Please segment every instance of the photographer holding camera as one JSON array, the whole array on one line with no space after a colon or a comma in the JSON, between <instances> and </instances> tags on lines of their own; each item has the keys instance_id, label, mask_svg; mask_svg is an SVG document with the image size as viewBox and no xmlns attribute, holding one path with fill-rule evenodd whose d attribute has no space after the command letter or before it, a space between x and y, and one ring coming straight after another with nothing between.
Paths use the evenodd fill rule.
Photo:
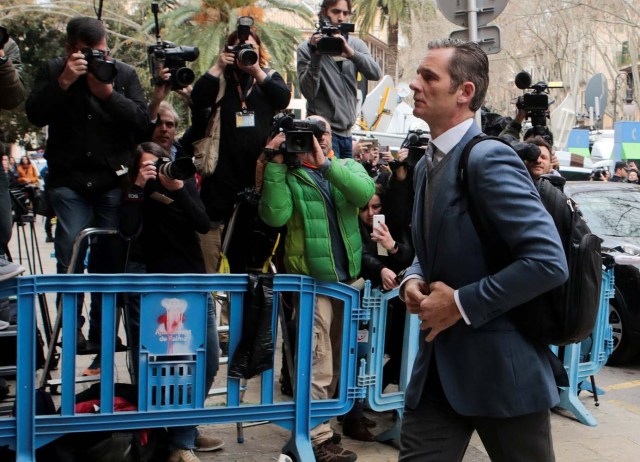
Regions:
<instances>
[{"instance_id":1,"label":"photographer holding camera","mask_svg":"<svg viewBox=\"0 0 640 462\"><path fill-rule=\"evenodd\" d=\"M175 170L175 164L167 161L168 153L156 143L148 142L140 145L132 162L129 176L130 184L125 195L119 221L120 234L128 239L137 238L142 251L141 260L147 273L190 274L205 274L203 257L199 244L198 233L206 233L209 228L209 221L197 191L194 177L195 167L189 172L179 172ZM191 451L211 451L219 449L225 444L220 437L200 435L195 426L168 428L170 451L169 462L190 461L200 461ZM205 393L210 389L219 366L219 347L213 300L208 294ZM131 344L134 350L139 349L139 335L140 317L139 304L128 312L132 337ZM133 370L137 369L137 354L132 356L136 362Z\"/></svg>"},{"instance_id":2,"label":"photographer holding camera","mask_svg":"<svg viewBox=\"0 0 640 462\"><path fill-rule=\"evenodd\" d=\"M265 157L271 160L266 164L258 212L264 222L273 227L288 226L285 245L284 264L288 273L307 275L321 280L350 283L360 276L362 245L358 222L358 209L366 205L375 192L374 182L360 164L352 159L327 159L327 155L331 149L331 129L327 121L318 116L310 116L310 120L322 122L324 129L320 136L311 136L311 152L290 152L289 141L284 133L277 134L265 147ZM314 313L314 338L311 394L313 399L331 399L336 389L340 368L340 352L332 346L340 344L339 338L335 338L343 316L343 306L335 299L317 295ZM327 421L311 429L311 440L316 459L323 461L355 461L357 455L333 443L333 431Z\"/></svg>"},{"instance_id":3,"label":"photographer holding camera","mask_svg":"<svg viewBox=\"0 0 640 462\"><path fill-rule=\"evenodd\" d=\"M88 17L75 17L67 24L67 56L51 59L43 63L26 104L26 112L30 121L38 127L49 126L46 155L49 171L47 186L52 206L58 218L55 236L55 249L58 273L66 273L70 264L73 242L78 233L89 226L116 227L121 199L121 186L137 142L146 135L148 127L148 109L140 83L133 67L110 58L107 43L107 30L101 21ZM92 240L88 271L101 273L122 272L124 264L123 250L118 237L101 236ZM99 345L101 333L101 316L98 300L91 304L89 338L93 343ZM84 349L88 346L81 329L84 323L79 302L78 313L78 348ZM73 271L82 273L84 257L82 252Z\"/></svg>"},{"instance_id":4,"label":"photographer holding camera","mask_svg":"<svg viewBox=\"0 0 640 462\"><path fill-rule=\"evenodd\" d=\"M228 35L227 44L213 66L196 83L191 94L194 111L212 108L211 118L219 110L220 124L219 158L215 172L202 180L201 193L211 224L211 231L203 239L203 247L211 254L204 257L212 260L219 255L222 227L230 218L242 192L255 186L256 162L265 144L271 129L272 118L276 112L287 107L291 97L290 91L279 73L267 67L269 56L259 37L249 24L253 24L253 18L239 17L237 30ZM249 259L247 244L251 239L257 214L254 209L243 205L244 210L234 227L228 256L232 273L246 273ZM220 102L215 104L219 92L224 92Z\"/></svg>"},{"instance_id":5,"label":"photographer holding camera","mask_svg":"<svg viewBox=\"0 0 640 462\"><path fill-rule=\"evenodd\" d=\"M300 84L300 89L307 101L307 115L317 114L328 120L333 132L332 148L336 157L352 158L352 148L351 129L356 121L357 91L357 73L360 72L367 80L378 81L381 77L381 70L371 55L365 42L347 33L353 31L353 24L346 22L351 14L351 0L324 0L320 8L319 17L319 30L307 40L299 45L297 51L297 68Z\"/></svg>"}]
</instances>

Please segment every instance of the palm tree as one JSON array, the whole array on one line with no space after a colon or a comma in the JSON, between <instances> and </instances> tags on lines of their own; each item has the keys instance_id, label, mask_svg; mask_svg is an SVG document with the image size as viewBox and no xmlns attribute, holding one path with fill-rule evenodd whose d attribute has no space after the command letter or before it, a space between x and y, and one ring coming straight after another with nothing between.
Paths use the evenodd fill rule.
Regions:
<instances>
[{"instance_id":1,"label":"palm tree","mask_svg":"<svg viewBox=\"0 0 640 462\"><path fill-rule=\"evenodd\" d=\"M291 71L293 51L301 39L299 29L278 23L265 21L265 10L272 8L291 13L306 23L311 23L309 10L303 6L286 0L226 0L189 0L185 3L177 6L161 14L161 25L163 24L163 39L175 42L176 44L197 46L200 50L200 56L194 65L197 74L206 72L223 48L226 36L235 29L238 16L250 16L254 17L256 30L272 57L272 65L280 71ZM153 25L151 20L144 28L146 32L151 32Z\"/></svg>"},{"instance_id":2,"label":"palm tree","mask_svg":"<svg viewBox=\"0 0 640 462\"><path fill-rule=\"evenodd\" d=\"M395 81L397 81L397 70L398 46L399 32L401 24L409 23L414 12L420 11L424 13L425 9L435 12L435 8L432 0L354 0L355 14L359 29L361 35L368 34L378 18L380 28L387 24L388 28L388 39L389 53L385 63L384 74L393 76ZM410 31L409 26L405 30Z\"/></svg>"}]
</instances>

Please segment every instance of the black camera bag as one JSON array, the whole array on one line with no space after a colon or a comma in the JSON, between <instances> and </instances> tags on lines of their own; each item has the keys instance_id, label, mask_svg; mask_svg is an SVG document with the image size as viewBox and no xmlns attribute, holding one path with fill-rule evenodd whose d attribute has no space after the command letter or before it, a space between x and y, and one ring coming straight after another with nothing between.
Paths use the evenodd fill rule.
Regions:
<instances>
[{"instance_id":1,"label":"black camera bag","mask_svg":"<svg viewBox=\"0 0 640 462\"><path fill-rule=\"evenodd\" d=\"M553 219L562 242L566 257L569 271L569 278L565 283L512 310L513 319L520 331L531 339L545 344L564 345L580 342L591 334L596 321L598 311L602 278L602 270L601 239L592 233L577 208L576 204L546 178L542 177L535 183L542 203ZM469 156L473 147L481 141L492 139L510 145L506 141L500 138L486 136L481 134L473 138L464 148L459 163L458 180L467 199L467 210L482 243L483 252L490 269L494 273L505 267L511 262L509 256L505 254L506 246L500 240L496 231L484 229L472 196L468 192L468 180L466 174Z\"/></svg>"}]
</instances>

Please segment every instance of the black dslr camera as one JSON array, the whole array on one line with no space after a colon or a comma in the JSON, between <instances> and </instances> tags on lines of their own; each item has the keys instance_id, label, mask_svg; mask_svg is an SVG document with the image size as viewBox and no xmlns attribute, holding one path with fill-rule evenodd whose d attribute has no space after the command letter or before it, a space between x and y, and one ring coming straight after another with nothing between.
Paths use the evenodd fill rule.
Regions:
<instances>
[{"instance_id":1,"label":"black dslr camera","mask_svg":"<svg viewBox=\"0 0 640 462\"><path fill-rule=\"evenodd\" d=\"M273 154L283 154L286 165L295 167L299 165L297 154L302 153L313 152L314 148L313 137L320 139L327 129L325 122L317 119L303 119L305 120L294 119L293 115L286 113L280 113L273 117L272 136L274 136L281 132L285 132L285 140L278 149Z\"/></svg>"},{"instance_id":2,"label":"black dslr camera","mask_svg":"<svg viewBox=\"0 0 640 462\"><path fill-rule=\"evenodd\" d=\"M152 84L159 85L166 83L162 78L160 73L163 68L168 68L171 76L168 83L171 85L171 90L178 90L186 87L194 82L195 78L195 74L190 68L186 67L186 62L193 62L199 57L199 50L197 47L185 46L176 46L174 43L162 40L158 22L158 3L152 3L152 11L154 15L156 34L156 44L147 47L149 69L152 75Z\"/></svg>"},{"instance_id":3,"label":"black dslr camera","mask_svg":"<svg viewBox=\"0 0 640 462\"><path fill-rule=\"evenodd\" d=\"M548 82L540 81L532 85L531 75L524 71L520 71L515 78L516 87L523 90L529 89L533 90L520 96L516 99L516 107L526 111L528 117L531 121L533 127L546 126L546 121L549 117L549 105L548 92L549 88L563 88L562 82Z\"/></svg>"},{"instance_id":4,"label":"black dslr camera","mask_svg":"<svg viewBox=\"0 0 640 462\"><path fill-rule=\"evenodd\" d=\"M252 44L246 42L249 37L251 29L254 23L253 17L248 16L240 16L237 21L237 28L238 44L232 47L227 45L228 51L233 53L237 62L239 62L246 66L254 65L258 60L258 55Z\"/></svg>"},{"instance_id":5,"label":"black dslr camera","mask_svg":"<svg viewBox=\"0 0 640 462\"><path fill-rule=\"evenodd\" d=\"M169 81L172 90L178 90L186 87L194 82L195 78L194 72L186 66L186 61L193 62L199 57L199 49L195 47L181 46L177 47L171 42L164 41L148 47L148 57L149 67L153 77L153 84L161 84L165 83L160 74L161 68L168 68L171 75Z\"/></svg>"},{"instance_id":6,"label":"black dslr camera","mask_svg":"<svg viewBox=\"0 0 640 462\"><path fill-rule=\"evenodd\" d=\"M117 75L117 70L115 61L107 56L103 51L91 48L84 48L80 51L84 54L84 58L88 63L87 67L89 72L93 74L99 82L108 83L112 83Z\"/></svg>"},{"instance_id":7,"label":"black dslr camera","mask_svg":"<svg viewBox=\"0 0 640 462\"><path fill-rule=\"evenodd\" d=\"M320 17L318 25L317 33L324 35L316 44L316 50L319 54L332 55L341 55L343 48L343 41L334 35L338 34L342 34L345 38L355 30L354 24L350 23L342 23L338 25L333 25L329 17Z\"/></svg>"},{"instance_id":8,"label":"black dslr camera","mask_svg":"<svg viewBox=\"0 0 640 462\"><path fill-rule=\"evenodd\" d=\"M185 180L194 176L196 172L196 167L191 157L181 157L172 162L169 158L161 157L156 161L155 165L157 172L161 173L171 179L178 180Z\"/></svg>"},{"instance_id":9,"label":"black dslr camera","mask_svg":"<svg viewBox=\"0 0 640 462\"><path fill-rule=\"evenodd\" d=\"M409 168L413 168L425 153L425 149L430 140L427 132L420 129L409 130L405 139L401 144L401 148L407 148L409 152L407 158L402 162L396 161L390 162L390 167L393 169L403 165Z\"/></svg>"}]
</instances>

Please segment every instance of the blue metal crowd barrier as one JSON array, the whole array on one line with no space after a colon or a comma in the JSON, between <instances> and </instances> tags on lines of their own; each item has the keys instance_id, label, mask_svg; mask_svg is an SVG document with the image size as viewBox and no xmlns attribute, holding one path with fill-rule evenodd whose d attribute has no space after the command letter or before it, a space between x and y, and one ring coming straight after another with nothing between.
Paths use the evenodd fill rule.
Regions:
<instances>
[{"instance_id":1,"label":"blue metal crowd barrier","mask_svg":"<svg viewBox=\"0 0 640 462\"><path fill-rule=\"evenodd\" d=\"M376 411L397 410L398 418L392 428L376 436L377 441L386 441L399 438L405 392L419 345L419 321L416 315L407 314L405 324L405 334L403 340L403 352L401 373L397 392L385 393L381 389L385 350L384 346L385 332L389 300L398 296L398 288L384 293L377 289L371 289L369 280L367 281L362 300L363 309L371 311L369 346L366 361L361 361L358 378L358 384L367 388L367 401L370 408ZM614 296L614 281L613 268L603 270L603 275L597 319L591 336L583 342L563 347L563 362L569 378L570 386L560 388L560 407L573 413L581 423L592 426L598 425L596 421L578 398L579 391L584 390L605 394L603 390L593 390L588 379L598 373L609 357L613 346L612 333L608 318L609 310L609 299ZM558 346L549 346L557 355L559 351Z\"/></svg>"},{"instance_id":2,"label":"blue metal crowd barrier","mask_svg":"<svg viewBox=\"0 0 640 462\"><path fill-rule=\"evenodd\" d=\"M579 391L585 390L604 395L604 390L593 390L588 377L595 376L606 362L613 348L612 328L609 324L609 300L615 296L614 275L613 267L603 271L599 308L596 323L591 336L580 343L564 346L563 362L569 378L569 387L562 387L560 391L560 407L571 412L582 423L589 426L597 426L597 421L578 398ZM552 345L552 350L557 354L560 349Z\"/></svg>"},{"instance_id":3,"label":"blue metal crowd barrier","mask_svg":"<svg viewBox=\"0 0 640 462\"><path fill-rule=\"evenodd\" d=\"M408 384L415 358L417 354L419 343L419 321L417 315L406 314L405 318L401 366L398 387L398 391L385 393L382 387L383 369L385 361L385 332L388 315L389 301L398 297L398 288L383 293L378 289L371 289L371 283L367 280L361 302L363 310L371 310L370 334L366 362L362 361L359 369L358 380L359 385L367 388L367 403L372 410L379 412L394 410L399 414L393 427L377 435L376 440L383 442L399 439L404 403L404 392Z\"/></svg>"},{"instance_id":4,"label":"blue metal crowd barrier","mask_svg":"<svg viewBox=\"0 0 640 462\"><path fill-rule=\"evenodd\" d=\"M0 296L17 295L18 301L16 417L0 418L0 445L15 449L17 462L34 461L36 449L68 433L122 430L172 426L260 421L270 421L292 431L291 437L283 451L299 461L313 461L314 457L309 437L310 430L318 424L349 411L355 399L364 397L364 390L355 385L357 328L359 320L366 316L359 306L359 292L355 289L340 283L324 283L305 276L274 275L274 305L284 292L298 293L301 307L297 312L299 334L295 352L295 389L292 401L274 401L274 370L263 373L261 377L261 398L259 404L242 404L240 397L240 379L227 378L228 397L225 407L203 407L204 370L202 348L202 330L198 326L206 325L206 306L203 295L217 290L230 293L230 356L238 346L242 330L242 302L249 283L246 275L51 275L22 277L0 284ZM172 363L171 355L161 355L147 344L141 350L139 390L139 410L135 412L114 412L114 387L104 386L114 382L117 293L146 293L154 302L143 305L141 318L145 317L145 306L153 306L165 299L182 300L183 308L185 303L194 307L188 314L193 333L192 352L177 348L178 360ZM62 308L61 406L59 415L35 416L35 296L44 293L61 293ZM76 295L85 292L102 293L101 397L99 413L75 414L76 338ZM345 321L342 332L342 365L337 399L311 400L311 378L314 300L316 295L323 295L341 300L344 304ZM164 324L156 322L158 333L165 341L173 334L178 342L183 334L169 327L177 314L166 308ZM276 333L278 309L273 309L272 327ZM188 389L198 398L190 400Z\"/></svg>"},{"instance_id":5,"label":"blue metal crowd barrier","mask_svg":"<svg viewBox=\"0 0 640 462\"><path fill-rule=\"evenodd\" d=\"M293 400L283 402L274 400L274 370L265 371L261 377L261 400L259 404L242 404L240 397L240 379L227 378L227 402L225 407L204 408L204 329L206 317L205 293L216 291L228 292L230 301L229 351L231 357L239 343L242 330L242 302L249 283L245 275L53 275L20 277L0 284L0 298L17 294L18 301L16 417L0 418L0 445L16 449L17 461L33 461L36 449L66 433L258 421L270 421L292 431L291 438L283 450L299 461L313 461L314 457L309 438L310 429L320 423L350 410L355 399L366 398L371 409L378 411L396 410L399 415L396 426L377 437L381 441L398 438L404 402L404 394L419 343L419 321L415 315L406 315L400 380L397 392L384 393L381 388L388 301L398 296L397 289L384 293L366 284L361 307L359 292L353 288L339 283L322 283L306 276L274 275L274 305L283 292L299 293L300 307L297 313L299 335L295 355L295 386ZM163 306L163 300L181 300L182 305L190 305L189 326L191 351L177 350L168 355L160 352L141 336L140 368L138 384L139 411L113 413L114 388L101 386L100 413L88 415L75 413L76 333L76 295L85 292L103 293L101 379L102 385L115 382L116 294L125 292L147 294L148 302L143 304L143 315L153 307ZM43 293L61 293L63 322L60 415L35 416L35 297ZM342 335L342 365L337 399L310 401L314 295L326 295L343 301L345 316ZM612 346L612 335L608 320L609 298L613 297L613 273L611 269L604 272L599 311L586 360L580 362L581 343L564 347L564 363L570 379L570 386L561 390L561 407L571 411L582 423L593 426L597 423L577 397L580 389L588 389L587 379L598 372L609 356ZM366 359L362 360L356 377L357 330L359 321L370 321L369 346ZM158 323L158 313L168 314L170 310L166 307L148 318L153 321L145 329L156 326L166 342L172 334L183 335L170 329L171 318ZM278 309L273 309L272 327L276 333Z\"/></svg>"}]
</instances>

